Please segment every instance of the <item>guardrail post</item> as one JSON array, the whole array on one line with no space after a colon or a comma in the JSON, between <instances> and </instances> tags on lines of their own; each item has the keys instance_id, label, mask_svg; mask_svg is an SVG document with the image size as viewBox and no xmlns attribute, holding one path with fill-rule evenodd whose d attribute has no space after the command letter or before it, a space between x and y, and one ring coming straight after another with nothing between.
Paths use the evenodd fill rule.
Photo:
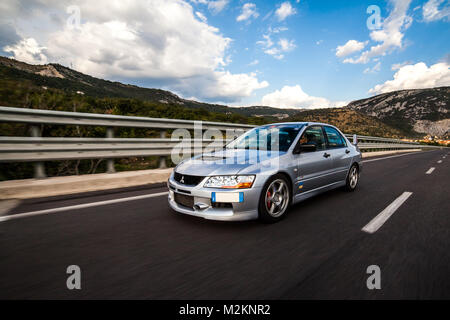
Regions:
<instances>
[{"instance_id":1,"label":"guardrail post","mask_svg":"<svg viewBox=\"0 0 450 320\"><path fill-rule=\"evenodd\" d=\"M166 161L167 157L165 156L160 156L159 159L159 168L162 169L167 168L167 164ZM165 138L166 136L166 131L164 130L160 132L160 136L161 138Z\"/></svg>"},{"instance_id":2,"label":"guardrail post","mask_svg":"<svg viewBox=\"0 0 450 320\"><path fill-rule=\"evenodd\" d=\"M45 167L44 162L39 162L41 161L37 162L34 162L33 167L34 165L34 178L37 179L42 179L46 178ZM41 131L39 126L35 125L31 126L31 136L34 137L41 137Z\"/></svg>"},{"instance_id":3,"label":"guardrail post","mask_svg":"<svg viewBox=\"0 0 450 320\"><path fill-rule=\"evenodd\" d=\"M115 173L114 160L115 159L107 159L107 173ZM114 138L114 130L112 127L108 127L106 130L106 137L109 138Z\"/></svg>"}]
</instances>

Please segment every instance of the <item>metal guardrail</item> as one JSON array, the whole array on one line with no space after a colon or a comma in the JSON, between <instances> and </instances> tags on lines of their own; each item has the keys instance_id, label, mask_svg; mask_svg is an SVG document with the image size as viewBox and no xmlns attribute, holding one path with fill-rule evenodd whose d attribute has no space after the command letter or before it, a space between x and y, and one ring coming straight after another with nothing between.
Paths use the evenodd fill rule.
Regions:
<instances>
[{"instance_id":1,"label":"metal guardrail","mask_svg":"<svg viewBox=\"0 0 450 320\"><path fill-rule=\"evenodd\" d=\"M224 142L211 139L193 139L189 141L165 138L167 130L176 129L197 129L200 121L124 116L56 111L5 107L0 107L0 122L30 123L32 137L0 137L0 162L34 162L35 174L36 179L45 177L44 161L91 159L107 158L107 172L114 172L114 158L122 158L140 156L160 156L160 167L166 167L166 158L175 146L190 148L192 152L196 153L200 152L206 147L216 148L222 146ZM62 125L93 126L107 127L106 138L87 138L41 137L40 128L41 124ZM435 147L422 145L412 142L395 139L365 136L357 136L360 149L365 150L428 148L437 148ZM114 138L114 127L148 128L161 130L161 138ZM250 125L202 121L201 126L202 130L215 129L227 132L226 138L237 136L254 127ZM345 134L352 142L353 135Z\"/></svg>"},{"instance_id":2,"label":"metal guardrail","mask_svg":"<svg viewBox=\"0 0 450 320\"><path fill-rule=\"evenodd\" d=\"M16 122L34 124L74 125L85 126L122 127L144 128L167 129L195 129L195 121L189 120L173 119L155 118L128 116L124 116L101 114L70 112L20 108L0 107L0 121L5 122ZM255 126L242 124L201 121L202 128L205 130L210 129L228 130L239 129L250 129Z\"/></svg>"},{"instance_id":3,"label":"metal guardrail","mask_svg":"<svg viewBox=\"0 0 450 320\"><path fill-rule=\"evenodd\" d=\"M22 137L0 137L0 162L18 162L41 161L68 160L110 158L122 158L140 156L170 156L174 146L184 150L190 149L191 153L200 153L206 148L216 149L220 148L224 145L224 141L219 141L211 139L174 140L167 138L156 139L133 138L47 138Z\"/></svg>"},{"instance_id":4,"label":"metal guardrail","mask_svg":"<svg viewBox=\"0 0 450 320\"><path fill-rule=\"evenodd\" d=\"M358 141L362 141L367 142L365 141L376 143L384 143L403 144L413 144L417 145L419 143L404 140L391 138L375 137L369 136L357 135L358 139ZM353 137L353 134L345 134L346 137L351 141Z\"/></svg>"}]
</instances>

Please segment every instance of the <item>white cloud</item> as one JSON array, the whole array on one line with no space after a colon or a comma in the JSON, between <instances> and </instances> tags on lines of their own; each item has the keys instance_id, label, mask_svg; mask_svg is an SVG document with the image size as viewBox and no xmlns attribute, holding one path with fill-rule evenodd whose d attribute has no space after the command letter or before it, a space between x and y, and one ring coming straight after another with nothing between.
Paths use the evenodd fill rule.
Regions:
<instances>
[{"instance_id":1,"label":"white cloud","mask_svg":"<svg viewBox=\"0 0 450 320\"><path fill-rule=\"evenodd\" d=\"M344 60L344 63L368 63L372 58L385 55L392 50L396 48L402 48L403 44L404 31L409 28L412 22L412 18L406 14L408 8L412 0L390 0L391 6L393 7L388 17L383 21L381 30L375 30L370 33L370 38L374 41L379 43L379 44L372 46L369 50L365 51L357 58L348 58Z\"/></svg>"},{"instance_id":2,"label":"white cloud","mask_svg":"<svg viewBox=\"0 0 450 320\"><path fill-rule=\"evenodd\" d=\"M281 21L285 20L288 16L294 15L296 12L295 7L294 9L289 1L286 1L281 4L279 8L275 11L275 14L280 22Z\"/></svg>"},{"instance_id":3,"label":"white cloud","mask_svg":"<svg viewBox=\"0 0 450 320\"><path fill-rule=\"evenodd\" d=\"M195 12L196 15L202 22L207 23L207 17L206 19L205 15L198 11Z\"/></svg>"},{"instance_id":4,"label":"white cloud","mask_svg":"<svg viewBox=\"0 0 450 320\"><path fill-rule=\"evenodd\" d=\"M393 64L391 67L391 70L395 71L396 70L397 70L406 65L411 64L411 62L409 61L405 61L407 62Z\"/></svg>"},{"instance_id":5,"label":"white cloud","mask_svg":"<svg viewBox=\"0 0 450 320\"><path fill-rule=\"evenodd\" d=\"M229 2L229 0L191 0L189 1L195 4L201 4L206 5L211 12L215 14L219 13L220 12L226 7Z\"/></svg>"},{"instance_id":6,"label":"white cloud","mask_svg":"<svg viewBox=\"0 0 450 320\"><path fill-rule=\"evenodd\" d=\"M14 58L32 63L56 62L68 66L72 65L78 71L102 78L124 80L130 82L137 81L141 84L150 83L171 90L175 90L184 96L194 96L215 101L237 101L252 94L253 90L267 86L267 82L258 80L255 74L232 74L224 69L231 60L227 54L232 40L222 35L219 30L198 19L191 5L181 0L162 0L115 2L104 0L90 1L79 1L82 17L80 28L70 29L64 24L55 30L45 34L36 29L35 34L26 34L27 38L7 48ZM26 24L43 25L47 23L48 15L43 15L42 11L36 10L26 15ZM45 8L60 13L64 20L67 16L65 9L70 2L54 1ZM8 15L0 13L0 18L7 19ZM17 20L21 19L20 15L13 18ZM198 87L199 83L208 85Z\"/></svg>"},{"instance_id":7,"label":"white cloud","mask_svg":"<svg viewBox=\"0 0 450 320\"><path fill-rule=\"evenodd\" d=\"M381 66L381 62L377 62L372 68L367 68L362 72L366 74L369 73L376 73L380 71Z\"/></svg>"},{"instance_id":8,"label":"white cloud","mask_svg":"<svg viewBox=\"0 0 450 320\"><path fill-rule=\"evenodd\" d=\"M280 38L276 46L272 39L270 34L274 31L269 28L269 33L264 35L263 36L264 40L257 41L257 44L262 46L266 54L270 55L279 60L284 59L284 53L291 51L296 47L294 40L289 40L285 38Z\"/></svg>"},{"instance_id":9,"label":"white cloud","mask_svg":"<svg viewBox=\"0 0 450 320\"><path fill-rule=\"evenodd\" d=\"M283 53L284 52L290 51L295 48L294 40L290 40L283 38L281 40L280 38L278 45L279 43L280 49Z\"/></svg>"},{"instance_id":10,"label":"white cloud","mask_svg":"<svg viewBox=\"0 0 450 320\"><path fill-rule=\"evenodd\" d=\"M46 48L38 45L37 41L33 38L21 39L17 44L13 45L6 46L3 48L5 52L11 53L16 59L27 63L42 64L46 64L48 61L47 57L44 52Z\"/></svg>"},{"instance_id":11,"label":"white cloud","mask_svg":"<svg viewBox=\"0 0 450 320\"><path fill-rule=\"evenodd\" d=\"M256 5L252 3L245 3L242 8L241 14L236 18L236 21L243 21L247 20L252 17L256 19L259 15L256 9Z\"/></svg>"},{"instance_id":12,"label":"white cloud","mask_svg":"<svg viewBox=\"0 0 450 320\"><path fill-rule=\"evenodd\" d=\"M296 47L294 41L295 40L290 40L283 38L278 41L278 47L276 46L272 46L266 49L264 52L274 57L275 58L280 60L284 58L284 53L292 50Z\"/></svg>"},{"instance_id":13,"label":"white cloud","mask_svg":"<svg viewBox=\"0 0 450 320\"><path fill-rule=\"evenodd\" d=\"M271 29L273 28L269 27L269 32L274 33L274 34L279 33L285 31L289 30L288 29L287 27L278 27Z\"/></svg>"},{"instance_id":14,"label":"white cloud","mask_svg":"<svg viewBox=\"0 0 450 320\"><path fill-rule=\"evenodd\" d=\"M270 33L268 34L263 35L264 40L260 40L256 42L259 45L263 46L265 48L270 48L274 44L272 40L271 39Z\"/></svg>"},{"instance_id":15,"label":"white cloud","mask_svg":"<svg viewBox=\"0 0 450 320\"><path fill-rule=\"evenodd\" d=\"M360 51L364 48L368 41L364 42L360 42L356 40L350 40L345 44L337 47L336 50L336 56L338 57L342 57L347 56L353 53Z\"/></svg>"},{"instance_id":16,"label":"white cloud","mask_svg":"<svg viewBox=\"0 0 450 320\"><path fill-rule=\"evenodd\" d=\"M320 97L315 97L309 95L303 91L300 85L293 86L284 86L281 90L277 90L271 93L264 95L262 99L262 105L274 107L279 108L296 108L303 109L326 108L332 107L343 106L347 104L346 102L332 102L326 98Z\"/></svg>"},{"instance_id":17,"label":"white cloud","mask_svg":"<svg viewBox=\"0 0 450 320\"><path fill-rule=\"evenodd\" d=\"M227 5L229 1L230 0L219 0L215 1L209 1L208 4L208 9L217 14L218 13L222 11Z\"/></svg>"},{"instance_id":18,"label":"white cloud","mask_svg":"<svg viewBox=\"0 0 450 320\"><path fill-rule=\"evenodd\" d=\"M245 74L246 73L238 74L232 74L228 71L219 71L215 73L215 81L211 82L205 81L202 91L202 96L211 99L217 99L226 102L233 101L229 98L235 96L246 97L250 96L254 90L260 89L268 87L269 83L266 81L259 82L255 73Z\"/></svg>"},{"instance_id":19,"label":"white cloud","mask_svg":"<svg viewBox=\"0 0 450 320\"><path fill-rule=\"evenodd\" d=\"M397 90L408 89L431 88L441 86L450 86L450 65L444 62L435 64L428 67L425 63L421 62L414 65L407 65L400 68L394 75L394 79L387 81L382 84L377 85L373 88L369 90L369 93L374 94L378 94Z\"/></svg>"},{"instance_id":20,"label":"white cloud","mask_svg":"<svg viewBox=\"0 0 450 320\"><path fill-rule=\"evenodd\" d=\"M259 60L256 59L254 60L250 63L247 65L252 66L259 64Z\"/></svg>"},{"instance_id":21,"label":"white cloud","mask_svg":"<svg viewBox=\"0 0 450 320\"><path fill-rule=\"evenodd\" d=\"M424 21L429 22L439 20L445 18L449 19L450 15L450 6L448 6L448 5L443 8L439 9L439 6L445 1L443 0L429 0L422 8L422 10Z\"/></svg>"}]
</instances>

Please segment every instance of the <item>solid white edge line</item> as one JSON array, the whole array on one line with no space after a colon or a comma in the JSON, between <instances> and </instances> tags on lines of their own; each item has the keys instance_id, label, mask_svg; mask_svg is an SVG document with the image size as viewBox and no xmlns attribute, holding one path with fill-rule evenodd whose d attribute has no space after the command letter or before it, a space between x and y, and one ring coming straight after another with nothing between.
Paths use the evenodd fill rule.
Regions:
<instances>
[{"instance_id":1,"label":"solid white edge line","mask_svg":"<svg viewBox=\"0 0 450 320\"><path fill-rule=\"evenodd\" d=\"M166 192L162 192L137 196L102 201L69 206L62 207L42 210L23 213L14 214L0 217L0 222L12 220L34 216L47 214L59 212L63 211L80 209L111 204L130 201L138 200L155 197L162 196L168 194L167 190Z\"/></svg>"},{"instance_id":2,"label":"solid white edge line","mask_svg":"<svg viewBox=\"0 0 450 320\"><path fill-rule=\"evenodd\" d=\"M375 233L396 211L412 194L412 192L405 192L397 198L387 207L374 218L365 226L361 230L365 232L371 234Z\"/></svg>"},{"instance_id":3,"label":"solid white edge line","mask_svg":"<svg viewBox=\"0 0 450 320\"><path fill-rule=\"evenodd\" d=\"M378 158L374 159L362 160L362 163L365 163L375 161L383 160L393 158L400 157L404 156L417 154L427 152L432 152L435 150L430 150L432 151L426 151L412 152L404 154L397 155L385 157Z\"/></svg>"},{"instance_id":4,"label":"solid white edge line","mask_svg":"<svg viewBox=\"0 0 450 320\"><path fill-rule=\"evenodd\" d=\"M431 167L426 173L427 174L431 174L435 169L435 167Z\"/></svg>"}]
</instances>

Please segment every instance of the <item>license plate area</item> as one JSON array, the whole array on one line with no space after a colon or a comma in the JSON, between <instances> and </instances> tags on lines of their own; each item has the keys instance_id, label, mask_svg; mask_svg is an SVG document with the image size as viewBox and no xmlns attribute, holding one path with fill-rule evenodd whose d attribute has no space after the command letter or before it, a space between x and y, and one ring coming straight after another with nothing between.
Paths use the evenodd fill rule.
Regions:
<instances>
[{"instance_id":1,"label":"license plate area","mask_svg":"<svg viewBox=\"0 0 450 320\"><path fill-rule=\"evenodd\" d=\"M236 203L243 202L244 200L244 196L243 192L212 192L211 197L211 202L216 203Z\"/></svg>"}]
</instances>

